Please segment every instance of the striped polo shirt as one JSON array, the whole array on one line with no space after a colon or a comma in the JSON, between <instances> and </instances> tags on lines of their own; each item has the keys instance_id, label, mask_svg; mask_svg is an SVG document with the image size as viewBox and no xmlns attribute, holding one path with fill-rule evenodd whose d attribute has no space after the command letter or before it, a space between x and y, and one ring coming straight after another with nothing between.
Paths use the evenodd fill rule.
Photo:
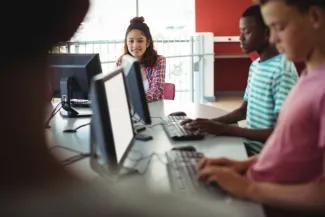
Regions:
<instances>
[{"instance_id":1,"label":"striped polo shirt","mask_svg":"<svg viewBox=\"0 0 325 217\"><path fill-rule=\"evenodd\" d=\"M292 87L294 86L298 78L297 71L293 63L289 61L281 54L261 62L259 57L250 66L248 80L244 98L247 103L246 122L248 128L261 129L274 128L276 123L277 117L283 103ZM263 148L263 143L249 140L247 142L254 151L258 152Z\"/></svg>"}]
</instances>

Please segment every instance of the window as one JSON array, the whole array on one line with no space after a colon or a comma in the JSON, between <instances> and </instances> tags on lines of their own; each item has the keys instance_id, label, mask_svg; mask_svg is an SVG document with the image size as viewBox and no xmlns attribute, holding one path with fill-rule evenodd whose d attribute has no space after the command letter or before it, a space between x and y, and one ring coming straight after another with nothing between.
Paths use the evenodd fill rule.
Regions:
<instances>
[{"instance_id":1,"label":"window","mask_svg":"<svg viewBox=\"0 0 325 217\"><path fill-rule=\"evenodd\" d=\"M125 30L129 24L130 19L136 16L137 11L139 12L139 16L144 16L146 22L150 28L154 39L177 39L187 37L195 31L195 0L166 0L162 1L154 0L91 0L91 4L87 16L72 40L73 41L80 41L113 40L120 40L124 39Z\"/></svg>"}]
</instances>

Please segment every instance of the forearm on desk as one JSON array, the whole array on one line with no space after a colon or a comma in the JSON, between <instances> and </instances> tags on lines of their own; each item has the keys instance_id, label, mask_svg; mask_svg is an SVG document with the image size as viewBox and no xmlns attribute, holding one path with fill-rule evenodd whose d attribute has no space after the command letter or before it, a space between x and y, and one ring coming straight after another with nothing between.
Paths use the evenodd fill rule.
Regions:
<instances>
[{"instance_id":1,"label":"forearm on desk","mask_svg":"<svg viewBox=\"0 0 325 217\"><path fill-rule=\"evenodd\" d=\"M274 129L255 129L245 128L237 126L231 125L225 125L224 128L224 133L225 135L234 136L244 137L249 139L258 141L263 142L265 142L271 134L273 130Z\"/></svg>"},{"instance_id":2,"label":"forearm on desk","mask_svg":"<svg viewBox=\"0 0 325 217\"><path fill-rule=\"evenodd\" d=\"M318 213L325 213L325 180L321 181L313 182L303 184L295 185L285 185L269 183L263 183L253 182L249 188L247 192L247 199L248 199L271 206L284 208L288 209L303 210L309 211L312 210Z\"/></svg>"},{"instance_id":3,"label":"forearm on desk","mask_svg":"<svg viewBox=\"0 0 325 217\"><path fill-rule=\"evenodd\" d=\"M217 118L212 119L213 121L217 121L223 123L229 124L236 123L239 121L246 119L247 103L245 102L243 102L241 106L233 111L225 115L221 116Z\"/></svg>"},{"instance_id":4,"label":"forearm on desk","mask_svg":"<svg viewBox=\"0 0 325 217\"><path fill-rule=\"evenodd\" d=\"M244 113L239 109L237 109L227 114L217 118L211 119L214 121L215 121L227 124L237 123L237 122L245 119L246 118L246 114Z\"/></svg>"}]
</instances>

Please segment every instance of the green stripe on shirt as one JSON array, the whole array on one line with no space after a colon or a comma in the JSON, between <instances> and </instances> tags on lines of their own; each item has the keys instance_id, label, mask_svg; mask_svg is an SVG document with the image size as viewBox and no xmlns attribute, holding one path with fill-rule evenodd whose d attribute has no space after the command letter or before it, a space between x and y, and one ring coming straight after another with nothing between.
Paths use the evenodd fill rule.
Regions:
<instances>
[{"instance_id":1,"label":"green stripe on shirt","mask_svg":"<svg viewBox=\"0 0 325 217\"><path fill-rule=\"evenodd\" d=\"M259 58L252 63L249 69L249 73L247 85L244 97L244 99L247 103L246 123L248 128L257 128L266 129L274 127L277 119L278 114L288 94L298 79L297 71L293 63L289 61L281 54L261 62ZM256 141L252 141L248 143L260 144L257 147L261 147L262 143Z\"/></svg>"}]
</instances>

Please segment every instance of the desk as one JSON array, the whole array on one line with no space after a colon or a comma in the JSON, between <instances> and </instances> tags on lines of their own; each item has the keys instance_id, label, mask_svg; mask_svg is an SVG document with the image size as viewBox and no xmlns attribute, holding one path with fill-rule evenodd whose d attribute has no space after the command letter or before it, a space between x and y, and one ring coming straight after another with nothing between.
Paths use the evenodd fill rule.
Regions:
<instances>
[{"instance_id":1,"label":"desk","mask_svg":"<svg viewBox=\"0 0 325 217\"><path fill-rule=\"evenodd\" d=\"M147 127L145 133L149 134L153 136L153 140L145 142L136 141L125 161L125 165L134 164L133 158L149 156L154 152L157 156L143 160L137 164L138 170L145 173L138 178L151 190L157 192L170 190L166 166L161 158L164 158L164 152L170 150L173 146L190 145L195 146L198 151L203 153L209 157L225 156L240 160L247 157L242 138L234 137L220 137L209 135L202 141L192 141L176 142L169 139L161 127L158 123L162 120L158 117L163 117L174 111L185 111L189 117L194 118L200 117L207 118L217 117L225 113L223 110L208 106L203 105L191 104L186 105L177 103L173 101L161 101L157 102L149 103L149 107L152 118L153 124ZM65 119L58 115L52 120L51 125L52 131L49 135L50 140L55 142L50 145L55 154L61 159L70 155L75 154L61 148L55 148L54 143L67 147L78 150L85 153L89 152L89 127L80 128L77 133L71 134L65 134L61 131L68 128L74 128L82 124L89 122L90 118L70 119ZM227 200L217 201L219 203L224 203L225 207L234 211L234 216L260 217L264 216L262 208L260 205L250 202L240 200L230 197ZM87 178L97 176L90 168L89 160L83 160L68 167ZM210 199L206 203L215 203L216 201ZM203 196L202 199L208 199Z\"/></svg>"}]
</instances>

